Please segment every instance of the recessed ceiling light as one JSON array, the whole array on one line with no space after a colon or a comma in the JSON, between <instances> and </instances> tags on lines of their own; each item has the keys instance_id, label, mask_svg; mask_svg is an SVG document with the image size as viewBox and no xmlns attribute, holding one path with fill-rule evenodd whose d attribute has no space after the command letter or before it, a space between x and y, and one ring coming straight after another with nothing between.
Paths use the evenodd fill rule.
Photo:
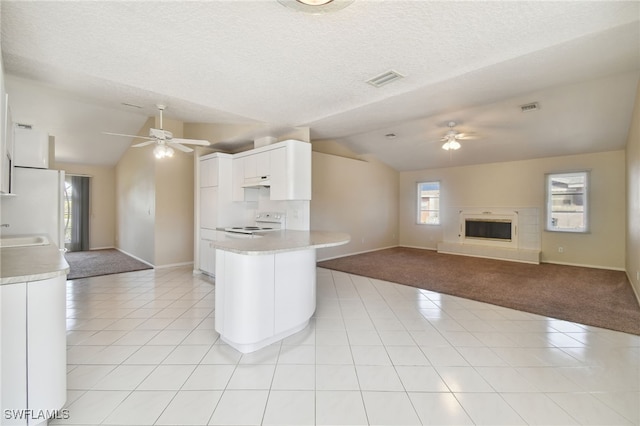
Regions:
<instances>
[{"instance_id":1,"label":"recessed ceiling light","mask_svg":"<svg viewBox=\"0 0 640 426\"><path fill-rule=\"evenodd\" d=\"M355 0L276 0L281 4L289 8L307 13L316 14L321 14L333 12L340 10L350 5Z\"/></svg>"}]
</instances>

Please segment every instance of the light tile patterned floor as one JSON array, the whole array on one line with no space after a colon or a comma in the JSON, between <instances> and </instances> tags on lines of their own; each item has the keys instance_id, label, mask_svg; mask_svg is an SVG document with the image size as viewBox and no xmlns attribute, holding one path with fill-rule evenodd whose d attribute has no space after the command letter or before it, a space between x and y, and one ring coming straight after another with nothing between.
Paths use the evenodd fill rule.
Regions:
<instances>
[{"instance_id":1,"label":"light tile patterned floor","mask_svg":"<svg viewBox=\"0 0 640 426\"><path fill-rule=\"evenodd\" d=\"M68 420L55 420L50 424L191 425L335 425L504 424L569 425L573 424L640 425L640 337L571 323L381 281L318 268L318 309L308 329L255 353L243 355L221 342L214 328L214 285L185 267L76 280L68 282Z\"/></svg>"}]
</instances>

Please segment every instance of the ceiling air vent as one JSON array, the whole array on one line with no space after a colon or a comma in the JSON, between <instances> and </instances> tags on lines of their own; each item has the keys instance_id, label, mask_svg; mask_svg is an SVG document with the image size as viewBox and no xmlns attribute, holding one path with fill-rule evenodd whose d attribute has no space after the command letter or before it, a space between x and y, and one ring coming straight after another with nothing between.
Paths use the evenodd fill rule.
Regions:
<instances>
[{"instance_id":1,"label":"ceiling air vent","mask_svg":"<svg viewBox=\"0 0 640 426\"><path fill-rule=\"evenodd\" d=\"M535 111L540 109L538 102L534 102L530 103L523 105L520 106L521 110L521 112L526 112Z\"/></svg>"},{"instance_id":2,"label":"ceiling air vent","mask_svg":"<svg viewBox=\"0 0 640 426\"><path fill-rule=\"evenodd\" d=\"M393 70L388 70L390 71L385 72L366 81L369 85L370 84L375 87L380 87L405 77L397 72Z\"/></svg>"}]
</instances>

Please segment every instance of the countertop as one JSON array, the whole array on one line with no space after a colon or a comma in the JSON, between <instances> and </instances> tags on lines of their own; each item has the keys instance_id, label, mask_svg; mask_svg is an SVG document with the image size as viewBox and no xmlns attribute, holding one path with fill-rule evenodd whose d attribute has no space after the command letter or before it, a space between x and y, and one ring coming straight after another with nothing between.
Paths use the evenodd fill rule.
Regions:
<instances>
[{"instance_id":1,"label":"countertop","mask_svg":"<svg viewBox=\"0 0 640 426\"><path fill-rule=\"evenodd\" d=\"M262 255L279 253L284 252L337 246L350 242L350 235L346 233L322 231L307 231L283 230L281 231L260 232L249 236L240 234L239 236L232 236L225 232L216 232L214 237L211 240L213 246L217 249L223 250L239 254L250 255Z\"/></svg>"},{"instance_id":2,"label":"countertop","mask_svg":"<svg viewBox=\"0 0 640 426\"><path fill-rule=\"evenodd\" d=\"M10 247L0 248L0 285L12 284L23 282L44 280L62 275L67 275L69 271L69 266L64 257L62 252L58 250L57 246L53 244L47 245L18 247Z\"/></svg>"}]
</instances>

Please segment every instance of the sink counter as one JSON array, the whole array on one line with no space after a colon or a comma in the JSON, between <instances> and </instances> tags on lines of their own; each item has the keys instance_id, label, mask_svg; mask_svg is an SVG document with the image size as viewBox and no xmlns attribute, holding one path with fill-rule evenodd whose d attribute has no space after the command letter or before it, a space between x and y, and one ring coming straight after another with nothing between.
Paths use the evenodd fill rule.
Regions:
<instances>
[{"instance_id":1,"label":"sink counter","mask_svg":"<svg viewBox=\"0 0 640 426\"><path fill-rule=\"evenodd\" d=\"M63 253L53 244L47 245L40 245L9 247L0 248L0 285L13 284L23 282L38 281L65 275L69 273L69 266L64 258Z\"/></svg>"},{"instance_id":2,"label":"sink counter","mask_svg":"<svg viewBox=\"0 0 640 426\"><path fill-rule=\"evenodd\" d=\"M245 255L263 255L310 249L315 249L345 244L350 241L350 235L345 233L322 231L307 231L284 230L280 231L260 232L252 235L238 234L238 236L231 236L225 232L217 232L216 238L212 241L212 245L217 249Z\"/></svg>"}]
</instances>

